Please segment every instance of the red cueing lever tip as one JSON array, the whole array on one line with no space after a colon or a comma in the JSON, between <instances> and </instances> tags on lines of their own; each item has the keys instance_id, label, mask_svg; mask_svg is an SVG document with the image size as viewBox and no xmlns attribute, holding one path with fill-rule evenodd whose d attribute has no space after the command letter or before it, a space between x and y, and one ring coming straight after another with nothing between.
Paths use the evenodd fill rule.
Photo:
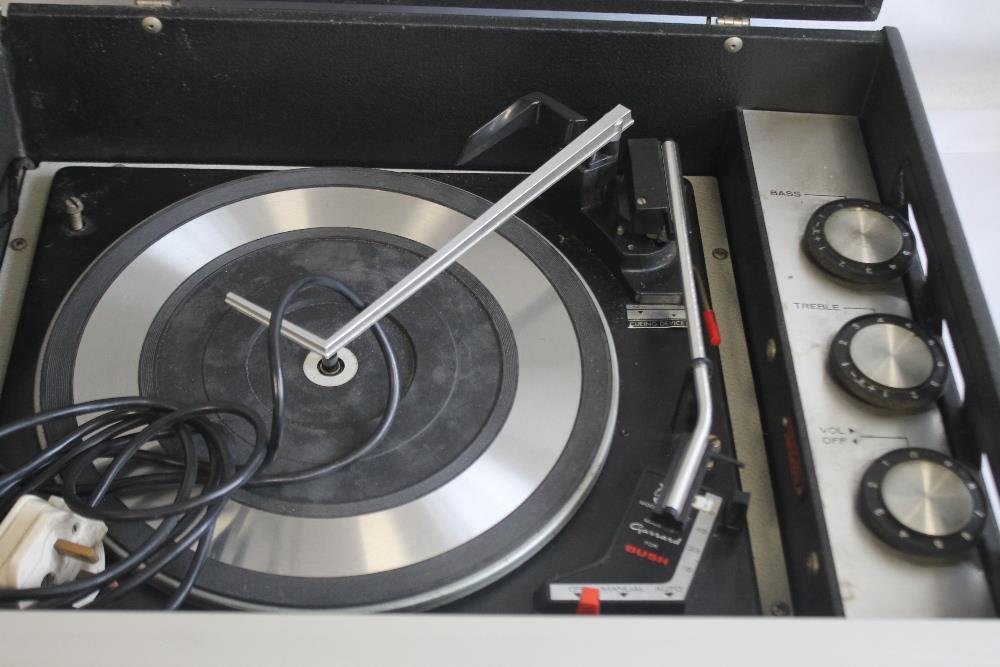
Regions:
<instances>
[{"instance_id":1,"label":"red cueing lever tip","mask_svg":"<svg viewBox=\"0 0 1000 667\"><path fill-rule=\"evenodd\" d=\"M715 314L713 310L709 309L703 311L703 319L708 335L711 346L718 347L721 342L721 337Z\"/></svg>"}]
</instances>

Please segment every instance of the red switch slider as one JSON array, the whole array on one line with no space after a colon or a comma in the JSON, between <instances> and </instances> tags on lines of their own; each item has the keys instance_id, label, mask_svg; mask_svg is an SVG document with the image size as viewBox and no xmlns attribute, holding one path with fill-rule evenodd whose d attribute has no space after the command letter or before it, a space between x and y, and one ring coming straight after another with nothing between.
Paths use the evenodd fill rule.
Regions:
<instances>
[{"instance_id":1,"label":"red switch slider","mask_svg":"<svg viewBox=\"0 0 1000 667\"><path fill-rule=\"evenodd\" d=\"M600 592L597 588L585 587L581 590L581 594L576 609L576 614L581 615L596 615L600 614Z\"/></svg>"}]
</instances>

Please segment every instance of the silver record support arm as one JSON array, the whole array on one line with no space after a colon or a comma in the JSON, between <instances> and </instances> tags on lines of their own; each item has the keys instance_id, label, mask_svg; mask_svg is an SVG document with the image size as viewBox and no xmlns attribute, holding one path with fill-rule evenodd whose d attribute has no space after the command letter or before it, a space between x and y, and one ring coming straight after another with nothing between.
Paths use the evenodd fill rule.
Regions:
<instances>
[{"instance_id":1,"label":"silver record support arm","mask_svg":"<svg viewBox=\"0 0 1000 667\"><path fill-rule=\"evenodd\" d=\"M697 288L684 196L683 182L677 146L674 141L667 141L662 145L669 197L669 204L677 238L678 254L687 322L695 392L698 411L695 426L683 448L675 454L656 503L657 510L680 522L685 522L705 463L713 412L709 365L706 355Z\"/></svg>"},{"instance_id":2,"label":"silver record support arm","mask_svg":"<svg viewBox=\"0 0 1000 667\"><path fill-rule=\"evenodd\" d=\"M341 349L357 338L459 259L462 255L607 144L618 139L633 123L630 110L623 106L618 105L551 158L463 230L452 238L392 287L365 308L331 336L325 340L288 321L282 323L282 334L294 342L328 360L333 359ZM226 295L226 303L262 324L270 323L269 311L231 292Z\"/></svg>"}]
</instances>

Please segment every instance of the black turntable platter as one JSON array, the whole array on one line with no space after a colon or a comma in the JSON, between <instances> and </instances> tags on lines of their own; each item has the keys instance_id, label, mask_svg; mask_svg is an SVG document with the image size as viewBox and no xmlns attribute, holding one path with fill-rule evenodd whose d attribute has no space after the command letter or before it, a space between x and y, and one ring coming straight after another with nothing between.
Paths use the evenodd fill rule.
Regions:
<instances>
[{"instance_id":1,"label":"black turntable platter","mask_svg":"<svg viewBox=\"0 0 1000 667\"><path fill-rule=\"evenodd\" d=\"M376 450L344 469L312 482L241 491L219 522L213 557L197 582L201 599L239 607L344 607L368 609L418 608L436 605L488 584L524 561L554 536L586 496L608 452L617 410L617 363L607 324L591 292L570 263L540 233L514 219L394 313L385 323L405 381L399 415L388 437ZM37 392L41 409L106 396L143 394L181 401L230 400L251 406L266 418L270 408L263 328L224 304L227 291L271 306L289 284L306 275L324 272L348 284L366 300L373 300L487 207L487 202L461 190L416 176L361 169L309 169L262 174L220 185L162 210L119 239L87 270L63 303L52 324L39 367ZM386 372L371 334L349 345L349 368L335 383L316 373L316 360L290 342L284 359L289 423L275 470L295 469L349 452L376 424L386 403ZM307 292L288 315L294 323L327 336L354 311L336 295L318 290ZM131 549L149 528L134 525L111 528L118 548ZM247 449L248 435L237 422L222 424Z\"/></svg>"},{"instance_id":2,"label":"black turntable platter","mask_svg":"<svg viewBox=\"0 0 1000 667\"><path fill-rule=\"evenodd\" d=\"M332 478L261 487L243 499L247 504L300 516L340 516L382 509L419 496L456 474L491 444L511 411L517 383L517 352L511 328L498 303L468 271L459 267L399 307L384 324L400 367L405 397L390 435L378 449ZM304 275L331 272L366 295L379 295L429 254L428 247L379 232L346 228L298 230L267 237L226 253L188 278L167 300L147 332L139 365L140 392L177 401L238 400L270 419L271 376L267 358L265 328L224 304L227 291L251 293L255 302L275 303L286 286ZM287 443L270 469L278 474L344 457L375 428L385 408L389 389L385 361L371 332L339 354L345 369L333 376L322 373L319 356L291 345L285 355ZM319 290L294 303L288 318L311 331L326 331L333 323L346 322L356 311L342 296ZM226 423L246 457L254 443L248 423L232 418Z\"/></svg>"}]
</instances>

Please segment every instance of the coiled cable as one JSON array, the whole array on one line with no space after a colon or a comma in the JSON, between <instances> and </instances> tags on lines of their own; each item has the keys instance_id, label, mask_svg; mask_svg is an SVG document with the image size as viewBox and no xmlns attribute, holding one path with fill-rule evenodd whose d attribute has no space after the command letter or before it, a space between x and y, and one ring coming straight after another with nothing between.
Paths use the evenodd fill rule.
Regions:
<instances>
[{"instance_id":1,"label":"coiled cable","mask_svg":"<svg viewBox=\"0 0 1000 667\"><path fill-rule=\"evenodd\" d=\"M364 441L342 457L300 471L267 472L278 455L285 426L285 396L281 325L288 309L303 290L321 286L338 293L360 311L367 305L346 285L331 277L313 274L287 287L273 313L268 328L268 356L272 385L272 410L270 426L255 412L243 405L222 401L186 406L169 401L143 397L109 398L48 410L0 427L0 441L18 432L84 416L92 416L28 461L0 475L0 508L5 513L22 495L36 492L61 495L70 509L81 516L110 523L160 522L139 545L101 572L80 580L30 589L0 589L0 602L34 601L37 607L71 607L97 593L87 607L105 607L147 582L193 548L188 564L165 605L167 609L177 609L190 593L210 556L216 522L227 502L240 488L293 484L329 475L364 456L384 440L397 416L402 384L397 360L384 327L378 322L371 328L386 363L389 385L386 407L376 428ZM245 421L253 431L253 447L244 461L234 461L232 435L211 418L228 415ZM155 493L171 499L156 505L138 504L124 508L119 499ZM165 438L179 442L180 457L172 456L152 445ZM97 460L109 460L95 481L91 481Z\"/></svg>"}]
</instances>

